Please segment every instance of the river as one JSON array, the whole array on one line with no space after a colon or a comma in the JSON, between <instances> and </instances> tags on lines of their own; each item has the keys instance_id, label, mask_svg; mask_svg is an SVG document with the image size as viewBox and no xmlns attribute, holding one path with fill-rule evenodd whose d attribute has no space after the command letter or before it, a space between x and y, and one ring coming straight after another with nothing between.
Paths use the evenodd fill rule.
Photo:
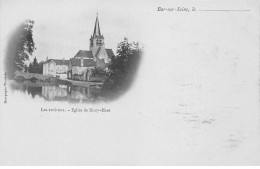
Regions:
<instances>
[{"instance_id":1,"label":"river","mask_svg":"<svg viewBox=\"0 0 260 169\"><path fill-rule=\"evenodd\" d=\"M28 81L30 80L26 80L24 81L11 81L11 85L12 89L17 90L24 92L25 95L30 95L32 98L39 97L43 98L48 101L66 101L72 103L76 102L74 103L94 102L105 99L102 96L102 88L100 87L93 86L87 87L83 87L71 85L60 84L53 82L50 83L38 81L34 82Z\"/></svg>"}]
</instances>

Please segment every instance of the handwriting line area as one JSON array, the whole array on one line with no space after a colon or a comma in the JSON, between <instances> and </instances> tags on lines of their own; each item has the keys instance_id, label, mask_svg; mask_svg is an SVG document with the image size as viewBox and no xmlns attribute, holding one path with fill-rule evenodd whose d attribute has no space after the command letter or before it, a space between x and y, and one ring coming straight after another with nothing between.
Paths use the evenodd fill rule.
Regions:
<instances>
[{"instance_id":1,"label":"handwriting line area","mask_svg":"<svg viewBox=\"0 0 260 169\"><path fill-rule=\"evenodd\" d=\"M197 10L200 11L206 11L219 12L247 12L251 10L237 10L223 9L206 9L204 10Z\"/></svg>"}]
</instances>

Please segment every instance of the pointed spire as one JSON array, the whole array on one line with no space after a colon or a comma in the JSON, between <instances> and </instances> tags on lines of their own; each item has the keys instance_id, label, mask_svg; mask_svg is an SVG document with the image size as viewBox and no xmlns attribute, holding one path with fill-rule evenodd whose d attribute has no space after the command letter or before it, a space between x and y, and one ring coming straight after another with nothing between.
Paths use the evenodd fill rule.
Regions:
<instances>
[{"instance_id":1,"label":"pointed spire","mask_svg":"<svg viewBox=\"0 0 260 169\"><path fill-rule=\"evenodd\" d=\"M95 25L93 36L98 35L96 36L101 36L100 28L99 23L98 17L98 13L97 13Z\"/></svg>"}]
</instances>

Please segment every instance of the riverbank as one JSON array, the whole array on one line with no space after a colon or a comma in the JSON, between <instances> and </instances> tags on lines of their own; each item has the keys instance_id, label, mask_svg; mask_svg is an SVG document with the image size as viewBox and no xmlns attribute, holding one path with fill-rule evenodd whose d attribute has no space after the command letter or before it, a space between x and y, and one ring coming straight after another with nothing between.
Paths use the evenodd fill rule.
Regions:
<instances>
[{"instance_id":1,"label":"riverbank","mask_svg":"<svg viewBox=\"0 0 260 169\"><path fill-rule=\"evenodd\" d=\"M62 83L63 81L65 84L69 84L74 86L85 87L96 86L100 86L104 84L101 82L94 82L82 81L78 81L67 79L58 79L58 81Z\"/></svg>"},{"instance_id":2,"label":"riverbank","mask_svg":"<svg viewBox=\"0 0 260 169\"><path fill-rule=\"evenodd\" d=\"M83 81L77 81L69 79L62 79L55 77L51 77L53 76L39 74L33 73L24 72L16 71L15 74L15 79L20 81L29 80L35 83L36 81L40 81L44 83L52 83L54 82L59 84L70 85L82 87L99 86L103 85L103 82Z\"/></svg>"}]
</instances>

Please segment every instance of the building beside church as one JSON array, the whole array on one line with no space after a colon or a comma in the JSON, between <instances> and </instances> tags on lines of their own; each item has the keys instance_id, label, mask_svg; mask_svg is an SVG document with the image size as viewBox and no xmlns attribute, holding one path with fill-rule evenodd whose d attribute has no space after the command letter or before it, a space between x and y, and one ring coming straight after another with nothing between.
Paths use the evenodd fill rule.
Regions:
<instances>
[{"instance_id":1,"label":"building beside church","mask_svg":"<svg viewBox=\"0 0 260 169\"><path fill-rule=\"evenodd\" d=\"M68 70L69 68L68 77L69 79L84 80L88 80L88 75L90 72L90 71L94 69L97 65L96 61L95 61L91 51L88 51L80 50L74 57L69 60L69 65Z\"/></svg>"},{"instance_id":2,"label":"building beside church","mask_svg":"<svg viewBox=\"0 0 260 169\"><path fill-rule=\"evenodd\" d=\"M107 49L105 48L104 37L101 33L100 28L98 17L98 16L96 18L94 30L93 35L91 35L90 39L89 50L79 50L77 54L72 58L69 60L68 73L68 78L72 79L83 80L89 80L90 73L89 72L94 69L97 68L106 71L109 64L110 64L111 60L111 59L114 55L112 49Z\"/></svg>"},{"instance_id":3,"label":"building beside church","mask_svg":"<svg viewBox=\"0 0 260 169\"><path fill-rule=\"evenodd\" d=\"M66 79L67 77L68 68L69 64L69 60L61 59L50 59L46 60L43 64L43 75L49 75L53 77L58 77L62 79Z\"/></svg>"}]
</instances>

